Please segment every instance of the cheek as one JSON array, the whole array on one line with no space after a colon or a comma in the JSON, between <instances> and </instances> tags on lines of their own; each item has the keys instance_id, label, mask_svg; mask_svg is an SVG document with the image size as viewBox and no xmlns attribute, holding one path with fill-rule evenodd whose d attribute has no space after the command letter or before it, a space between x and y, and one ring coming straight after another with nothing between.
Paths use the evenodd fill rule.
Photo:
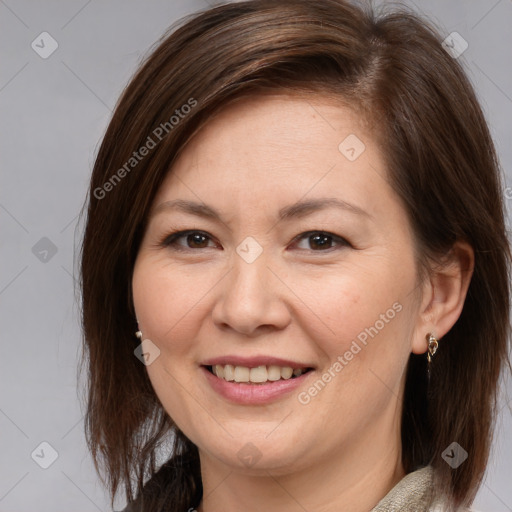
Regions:
<instances>
[{"instance_id":1,"label":"cheek","mask_svg":"<svg viewBox=\"0 0 512 512\"><path fill-rule=\"evenodd\" d=\"M188 432L198 412L196 402L190 399L190 392L193 388L196 368L196 359L193 353L195 349L193 341L197 338L197 329L201 322L201 299L211 286L205 273L200 279L197 272L188 276L186 269L173 267L157 258L142 253L135 265L132 281L134 304L140 328L145 339L151 340L160 350L159 356L146 368L154 390L164 408L180 428L186 428Z\"/></svg>"},{"instance_id":2,"label":"cheek","mask_svg":"<svg viewBox=\"0 0 512 512\"><path fill-rule=\"evenodd\" d=\"M295 276L293 290L303 300L301 307L305 313L309 307L310 311L306 317L314 319L302 328L309 330L313 324L319 326L317 341L325 345L325 349L332 356L349 348L353 340L359 340L362 344L380 334L389 333L398 329L401 321L404 300L407 296L410 285L407 277L399 278L388 268L374 264L372 270L368 272L369 265L364 268L350 267L342 271L336 270L330 275L316 276ZM298 319L305 318L302 314Z\"/></svg>"},{"instance_id":3,"label":"cheek","mask_svg":"<svg viewBox=\"0 0 512 512\"><path fill-rule=\"evenodd\" d=\"M146 337L158 344L161 350L166 350L170 348L168 341L173 340L172 346L173 350L179 350L186 340L190 340L190 332L198 326L198 314L201 310L201 300L214 284L214 280L210 279L208 273L189 272L185 267L174 267L167 263L151 257L141 257L135 266L132 283L135 308L140 327Z\"/></svg>"},{"instance_id":4,"label":"cheek","mask_svg":"<svg viewBox=\"0 0 512 512\"><path fill-rule=\"evenodd\" d=\"M327 380L337 382L330 388L345 399L337 401L340 408L351 407L359 400L380 408L378 396L398 388L410 351L410 342L414 328L415 309L414 296L411 291L414 287L414 267L399 274L392 265L381 259L372 266L365 266L365 270L355 267L341 277L326 279L322 288L317 287L316 292L304 284L301 288L306 304L314 304L314 312L329 328L326 335L313 338L325 357L323 373ZM335 374L332 378L325 373Z\"/></svg>"}]
</instances>

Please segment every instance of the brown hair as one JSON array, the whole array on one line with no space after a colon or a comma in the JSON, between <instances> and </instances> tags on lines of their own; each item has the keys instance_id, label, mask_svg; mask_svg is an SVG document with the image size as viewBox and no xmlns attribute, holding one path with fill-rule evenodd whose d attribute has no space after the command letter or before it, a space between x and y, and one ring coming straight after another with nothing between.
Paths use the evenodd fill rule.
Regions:
<instances>
[{"instance_id":1,"label":"brown hair","mask_svg":"<svg viewBox=\"0 0 512 512\"><path fill-rule=\"evenodd\" d=\"M411 355L407 371L402 422L403 465L406 473L431 463L439 485L437 490L455 506L471 504L486 468L495 419L498 380L508 352L511 253L506 235L499 164L486 122L473 90L460 64L443 49L438 29L405 8L382 13L342 0L255 0L218 6L186 18L159 42L123 92L99 149L91 179L81 261L84 350L89 379L86 424L87 439L98 473L106 475L113 500L121 484L125 486L128 501L138 495L145 511L169 510L181 512L200 503L202 489L197 448L176 428L154 393L145 368L134 355L136 322L131 295L131 277L149 208L162 181L186 143L214 113L233 98L266 90L280 90L325 93L350 105L375 123L387 165L388 178L403 202L420 248L418 266L423 275L429 271L428 260L445 255L457 240L467 241L475 251L475 269L460 318L443 339L442 353L433 360L432 380L427 390L425 357ZM468 460L454 470L440 456L454 440L468 451ZM157 473L157 457L171 438L167 459Z\"/></svg>"}]
</instances>

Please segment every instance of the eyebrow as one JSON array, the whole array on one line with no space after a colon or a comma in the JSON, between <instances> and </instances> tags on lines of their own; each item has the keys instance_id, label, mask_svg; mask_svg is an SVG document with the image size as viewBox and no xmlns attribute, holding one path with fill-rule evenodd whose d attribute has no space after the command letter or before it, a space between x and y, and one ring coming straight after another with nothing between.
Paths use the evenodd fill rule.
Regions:
<instances>
[{"instance_id":1,"label":"eyebrow","mask_svg":"<svg viewBox=\"0 0 512 512\"><path fill-rule=\"evenodd\" d=\"M374 218L370 213L357 206L337 198L318 198L298 202L280 209L278 215L278 220L289 220L295 218L302 218L314 212L330 208L336 208L369 218ZM200 217L205 218L222 221L220 214L213 208L203 203L180 199L167 201L160 204L151 212L150 218L164 211L177 210Z\"/></svg>"}]
</instances>

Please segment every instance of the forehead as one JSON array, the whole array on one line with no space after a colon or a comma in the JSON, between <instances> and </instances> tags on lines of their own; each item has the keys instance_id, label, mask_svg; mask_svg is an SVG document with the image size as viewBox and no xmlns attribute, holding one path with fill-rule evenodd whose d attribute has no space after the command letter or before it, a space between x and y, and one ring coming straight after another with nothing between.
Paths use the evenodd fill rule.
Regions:
<instances>
[{"instance_id":1,"label":"forehead","mask_svg":"<svg viewBox=\"0 0 512 512\"><path fill-rule=\"evenodd\" d=\"M254 190L255 185L264 192L266 187L285 187L302 195L313 186L323 188L349 186L350 182L358 182L360 187L366 177L366 189L377 181L379 186L384 176L384 168L381 156L364 119L349 107L327 96L278 93L269 93L236 99L223 107L191 139L172 168L164 187L179 186L172 174L203 190L206 185L210 192L221 192L230 186Z\"/></svg>"},{"instance_id":2,"label":"forehead","mask_svg":"<svg viewBox=\"0 0 512 512\"><path fill-rule=\"evenodd\" d=\"M358 134L361 139L368 139L370 135L364 118L345 104L331 97L319 94L310 95L283 93L264 93L236 98L222 107L212 116L195 137L196 141L195 154L201 154L200 146L214 152L217 145L234 152L242 147L247 151L273 152L278 149L285 157L293 157L303 149L307 151L314 147L338 151L339 138L351 134ZM284 150L289 146L293 146L290 152Z\"/></svg>"}]
</instances>

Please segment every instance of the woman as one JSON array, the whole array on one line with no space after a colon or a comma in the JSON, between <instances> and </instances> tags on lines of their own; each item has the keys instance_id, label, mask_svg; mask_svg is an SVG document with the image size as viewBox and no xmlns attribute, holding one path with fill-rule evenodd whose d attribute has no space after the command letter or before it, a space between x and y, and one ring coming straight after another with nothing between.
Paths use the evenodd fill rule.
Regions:
<instances>
[{"instance_id":1,"label":"woman","mask_svg":"<svg viewBox=\"0 0 512 512\"><path fill-rule=\"evenodd\" d=\"M307 510L393 511L466 510L472 503L485 470L494 422L498 378L507 357L510 286L510 252L505 230L499 167L491 137L474 93L459 64L442 47L440 34L413 13L398 11L380 15L342 0L254 0L215 7L193 16L161 41L123 92L98 153L91 180L86 227L82 251L83 328L89 375L87 438L97 468L106 478L112 497L124 485L130 511Z\"/></svg>"}]
</instances>

